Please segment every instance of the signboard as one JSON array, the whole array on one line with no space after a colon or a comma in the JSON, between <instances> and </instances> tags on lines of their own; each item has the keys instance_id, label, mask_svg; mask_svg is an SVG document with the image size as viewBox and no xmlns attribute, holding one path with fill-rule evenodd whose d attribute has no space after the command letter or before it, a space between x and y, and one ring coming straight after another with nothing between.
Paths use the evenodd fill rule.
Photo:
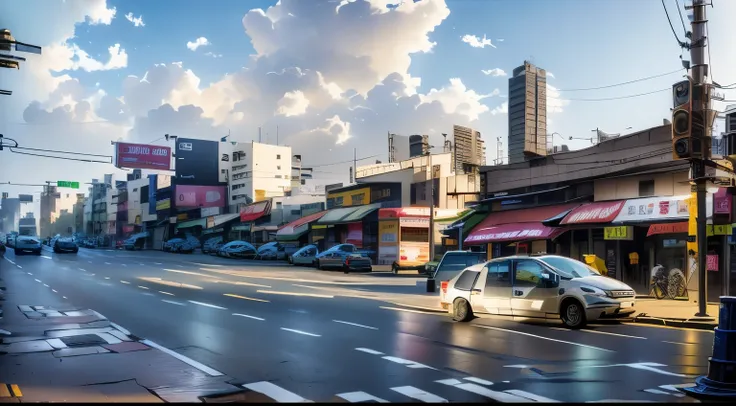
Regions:
<instances>
[{"instance_id":1,"label":"signboard","mask_svg":"<svg viewBox=\"0 0 736 406\"><path fill-rule=\"evenodd\" d=\"M141 144L121 143L115 143L115 166L119 168L154 169L158 170L171 170L171 148L169 147Z\"/></svg>"},{"instance_id":2,"label":"signboard","mask_svg":"<svg viewBox=\"0 0 736 406\"><path fill-rule=\"evenodd\" d=\"M404 217L399 219L400 225L402 227L425 228L429 228L429 218Z\"/></svg>"},{"instance_id":3,"label":"signboard","mask_svg":"<svg viewBox=\"0 0 736 406\"><path fill-rule=\"evenodd\" d=\"M607 271L607 276L616 279L616 272L617 260L616 251L613 249L606 249L606 257L605 264Z\"/></svg>"},{"instance_id":4,"label":"signboard","mask_svg":"<svg viewBox=\"0 0 736 406\"><path fill-rule=\"evenodd\" d=\"M717 255L707 255L706 257L707 261L707 265L706 269L709 271L716 271L716 273L719 269L719 256Z\"/></svg>"},{"instance_id":5,"label":"signboard","mask_svg":"<svg viewBox=\"0 0 736 406\"><path fill-rule=\"evenodd\" d=\"M633 199L626 200L623 208L613 221L615 223L664 220L689 219L689 195L683 196L661 197ZM713 198L710 194L706 199L707 200L706 209L708 217L712 215L712 206Z\"/></svg>"},{"instance_id":6,"label":"signboard","mask_svg":"<svg viewBox=\"0 0 736 406\"><path fill-rule=\"evenodd\" d=\"M209 208L204 208L200 209L200 217L203 218L211 216L215 216L220 214L220 207L207 207ZM206 227L209 228L211 227Z\"/></svg>"},{"instance_id":7,"label":"signboard","mask_svg":"<svg viewBox=\"0 0 736 406\"><path fill-rule=\"evenodd\" d=\"M206 218L206 228L209 229L214 228L215 226L215 220L214 216L210 216Z\"/></svg>"},{"instance_id":8,"label":"signboard","mask_svg":"<svg viewBox=\"0 0 736 406\"><path fill-rule=\"evenodd\" d=\"M713 213L721 215L730 215L731 213L732 196L729 194L725 188L721 188L714 194L713 203Z\"/></svg>"},{"instance_id":9,"label":"signboard","mask_svg":"<svg viewBox=\"0 0 736 406\"><path fill-rule=\"evenodd\" d=\"M65 181L57 181L57 187L71 188L75 189L79 189L80 184L79 182Z\"/></svg>"},{"instance_id":10,"label":"signboard","mask_svg":"<svg viewBox=\"0 0 736 406\"><path fill-rule=\"evenodd\" d=\"M255 192L255 197L254 201L257 202L263 201L266 200L266 191L261 189L256 189Z\"/></svg>"},{"instance_id":11,"label":"signboard","mask_svg":"<svg viewBox=\"0 0 736 406\"><path fill-rule=\"evenodd\" d=\"M615 201L613 202L600 202L585 204L572 210L560 223L564 225L569 224L600 223L609 223L617 216L624 206L624 201Z\"/></svg>"},{"instance_id":12,"label":"signboard","mask_svg":"<svg viewBox=\"0 0 736 406\"><path fill-rule=\"evenodd\" d=\"M18 197L20 203L32 203L33 201L33 195L27 194L19 194ZM7 194L5 194L4 198L7 198Z\"/></svg>"},{"instance_id":13,"label":"signboard","mask_svg":"<svg viewBox=\"0 0 736 406\"><path fill-rule=\"evenodd\" d=\"M689 226L687 222L679 222L675 223L668 223L654 224L650 226L648 231L647 236L650 236L660 234L688 233L689 229Z\"/></svg>"},{"instance_id":14,"label":"signboard","mask_svg":"<svg viewBox=\"0 0 736 406\"><path fill-rule=\"evenodd\" d=\"M707 237L713 236L717 236L730 235L732 234L732 225L707 225Z\"/></svg>"},{"instance_id":15,"label":"signboard","mask_svg":"<svg viewBox=\"0 0 736 406\"><path fill-rule=\"evenodd\" d=\"M157 175L156 176L156 190L164 189L165 188L170 187L172 182L171 181L172 177L169 175L165 175L159 174Z\"/></svg>"},{"instance_id":16,"label":"signboard","mask_svg":"<svg viewBox=\"0 0 736 406\"><path fill-rule=\"evenodd\" d=\"M327 197L327 208L330 209L338 207L348 207L368 204L371 203L371 191L370 186L349 191L339 192L328 192Z\"/></svg>"},{"instance_id":17,"label":"signboard","mask_svg":"<svg viewBox=\"0 0 736 406\"><path fill-rule=\"evenodd\" d=\"M225 203L226 186L204 186L182 185L176 184L175 191L176 207L197 207L201 208L214 207L223 207Z\"/></svg>"},{"instance_id":18,"label":"signboard","mask_svg":"<svg viewBox=\"0 0 736 406\"><path fill-rule=\"evenodd\" d=\"M186 185L215 186L220 184L220 170L219 141L214 141L193 139L179 138L176 143L176 165L175 169L176 175L176 185Z\"/></svg>"},{"instance_id":19,"label":"signboard","mask_svg":"<svg viewBox=\"0 0 736 406\"><path fill-rule=\"evenodd\" d=\"M170 209L171 205L171 203L170 198L166 198L158 201L156 201L155 206L156 211L166 210Z\"/></svg>"},{"instance_id":20,"label":"signboard","mask_svg":"<svg viewBox=\"0 0 736 406\"><path fill-rule=\"evenodd\" d=\"M398 244L398 225L396 221L379 221L379 246L394 246Z\"/></svg>"},{"instance_id":21,"label":"signboard","mask_svg":"<svg viewBox=\"0 0 736 406\"><path fill-rule=\"evenodd\" d=\"M612 227L604 227L604 240L626 240L628 241L633 240L633 226L614 226Z\"/></svg>"}]
</instances>

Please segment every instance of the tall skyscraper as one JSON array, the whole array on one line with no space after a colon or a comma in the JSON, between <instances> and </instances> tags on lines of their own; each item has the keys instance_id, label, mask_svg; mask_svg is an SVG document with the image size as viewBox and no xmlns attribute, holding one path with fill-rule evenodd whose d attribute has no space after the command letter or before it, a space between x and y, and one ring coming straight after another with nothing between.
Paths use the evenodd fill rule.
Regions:
<instances>
[{"instance_id":1,"label":"tall skyscraper","mask_svg":"<svg viewBox=\"0 0 736 406\"><path fill-rule=\"evenodd\" d=\"M484 142L481 137L481 133L468 127L453 125L454 155L455 170L457 174L470 173L478 173L480 166L485 164L485 149Z\"/></svg>"},{"instance_id":2,"label":"tall skyscraper","mask_svg":"<svg viewBox=\"0 0 736 406\"><path fill-rule=\"evenodd\" d=\"M509 80L508 135L508 142L509 164L522 162L528 159L547 155L546 90L546 71L526 61L522 65L513 70L512 76Z\"/></svg>"}]
</instances>

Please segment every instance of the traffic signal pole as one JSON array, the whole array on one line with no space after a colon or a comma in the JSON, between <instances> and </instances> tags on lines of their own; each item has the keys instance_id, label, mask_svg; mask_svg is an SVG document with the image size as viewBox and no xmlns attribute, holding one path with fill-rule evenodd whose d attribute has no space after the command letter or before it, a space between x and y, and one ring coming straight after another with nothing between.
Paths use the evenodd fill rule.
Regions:
<instances>
[{"instance_id":1,"label":"traffic signal pole","mask_svg":"<svg viewBox=\"0 0 736 406\"><path fill-rule=\"evenodd\" d=\"M698 274L698 311L695 316L700 317L708 317L707 310L707 262L706 191L707 181L705 177L705 161L710 154L705 153L710 149L710 123L707 118L710 107L710 98L706 96L702 102L696 102L692 103L693 116L698 115L705 118L703 122L703 140L707 142L704 146L704 152L700 158L691 159L691 166L693 177L695 181L697 209L697 233L696 238L698 250L697 254ZM693 84L692 90L707 86L706 79L708 72L708 66L706 62L706 39L705 35L706 13L705 0L693 0L692 8L693 16L691 23L692 36L690 49L691 73ZM693 94L693 101L701 98Z\"/></svg>"}]
</instances>

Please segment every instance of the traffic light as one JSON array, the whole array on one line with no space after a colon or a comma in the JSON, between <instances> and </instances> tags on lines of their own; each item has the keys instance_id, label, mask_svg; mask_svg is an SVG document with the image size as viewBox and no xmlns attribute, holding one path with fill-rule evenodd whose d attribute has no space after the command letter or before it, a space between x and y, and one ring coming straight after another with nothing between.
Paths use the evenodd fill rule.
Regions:
<instances>
[{"instance_id":1,"label":"traffic light","mask_svg":"<svg viewBox=\"0 0 736 406\"><path fill-rule=\"evenodd\" d=\"M708 89L708 85L704 84L692 86L691 109L691 132L690 130L692 152L691 157L697 159L711 159L711 143L712 139L708 131L710 126L707 122L708 111L706 109L709 95Z\"/></svg>"},{"instance_id":2,"label":"traffic light","mask_svg":"<svg viewBox=\"0 0 736 406\"><path fill-rule=\"evenodd\" d=\"M686 80L673 85L673 99L672 126L672 136L673 158L675 160L686 159L690 158L692 153L691 136L691 116L692 102L691 98L692 90L692 86L690 80Z\"/></svg>"}]
</instances>

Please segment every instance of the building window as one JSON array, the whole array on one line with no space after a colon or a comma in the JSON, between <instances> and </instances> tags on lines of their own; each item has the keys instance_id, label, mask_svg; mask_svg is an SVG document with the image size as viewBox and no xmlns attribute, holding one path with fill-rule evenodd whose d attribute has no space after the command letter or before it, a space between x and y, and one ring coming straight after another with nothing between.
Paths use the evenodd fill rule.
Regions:
<instances>
[{"instance_id":1,"label":"building window","mask_svg":"<svg viewBox=\"0 0 736 406\"><path fill-rule=\"evenodd\" d=\"M275 158L280 160L281 159L281 155L279 154L278 154L275 156L277 157Z\"/></svg>"},{"instance_id":2,"label":"building window","mask_svg":"<svg viewBox=\"0 0 736 406\"><path fill-rule=\"evenodd\" d=\"M281 166L279 166L281 165L277 166L277 170L281 170Z\"/></svg>"},{"instance_id":3,"label":"building window","mask_svg":"<svg viewBox=\"0 0 736 406\"><path fill-rule=\"evenodd\" d=\"M644 181L639 181L639 197L654 196L655 190L654 184L654 180L642 180Z\"/></svg>"}]
</instances>

